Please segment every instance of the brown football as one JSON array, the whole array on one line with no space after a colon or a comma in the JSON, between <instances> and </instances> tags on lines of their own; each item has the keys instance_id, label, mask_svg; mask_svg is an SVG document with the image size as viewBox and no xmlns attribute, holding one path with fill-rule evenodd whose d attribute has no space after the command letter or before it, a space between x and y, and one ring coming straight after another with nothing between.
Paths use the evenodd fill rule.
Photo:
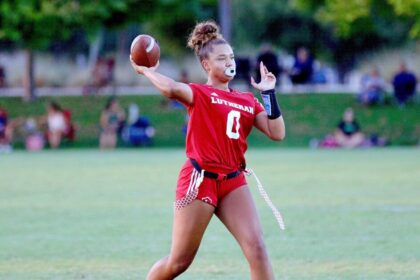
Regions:
<instances>
[{"instance_id":1,"label":"brown football","mask_svg":"<svg viewBox=\"0 0 420 280\"><path fill-rule=\"evenodd\" d=\"M132 42L130 51L132 59L136 64L140 66L151 67L156 65L159 60L160 56L160 48L156 40L152 36L144 34L136 36Z\"/></svg>"}]
</instances>

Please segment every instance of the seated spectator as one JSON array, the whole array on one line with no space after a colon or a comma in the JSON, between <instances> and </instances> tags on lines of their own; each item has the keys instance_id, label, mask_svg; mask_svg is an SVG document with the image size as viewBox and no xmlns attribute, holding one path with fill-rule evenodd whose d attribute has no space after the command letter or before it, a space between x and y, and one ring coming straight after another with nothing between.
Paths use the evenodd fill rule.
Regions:
<instances>
[{"instance_id":1,"label":"seated spectator","mask_svg":"<svg viewBox=\"0 0 420 280\"><path fill-rule=\"evenodd\" d=\"M47 109L47 139L49 144L52 149L56 149L60 146L62 138L70 130L69 125L62 108L59 104L55 102L51 102Z\"/></svg>"},{"instance_id":2,"label":"seated spectator","mask_svg":"<svg viewBox=\"0 0 420 280\"><path fill-rule=\"evenodd\" d=\"M73 122L72 119L72 112L68 109L63 109L63 113L66 125L66 129L63 135L63 139L64 138L73 143L76 137L76 127Z\"/></svg>"},{"instance_id":3,"label":"seated spectator","mask_svg":"<svg viewBox=\"0 0 420 280\"><path fill-rule=\"evenodd\" d=\"M84 86L83 91L83 95L98 94L104 87L109 86L114 86L114 73L115 61L113 57L107 58L99 58L96 63L92 71L91 76L91 80L88 84Z\"/></svg>"},{"instance_id":4,"label":"seated spectator","mask_svg":"<svg viewBox=\"0 0 420 280\"><path fill-rule=\"evenodd\" d=\"M339 147L350 148L354 148L362 145L365 140L365 136L361 133L359 124L354 117L354 113L352 108L347 108L344 113L342 119L339 123L334 134L335 140Z\"/></svg>"},{"instance_id":5,"label":"seated spectator","mask_svg":"<svg viewBox=\"0 0 420 280\"><path fill-rule=\"evenodd\" d=\"M249 58L247 57L237 57L235 58L236 66L236 71L235 80L237 81L241 81L245 82L249 90L251 85L250 83L251 73L250 75L251 69L251 62Z\"/></svg>"},{"instance_id":6,"label":"seated spectator","mask_svg":"<svg viewBox=\"0 0 420 280\"><path fill-rule=\"evenodd\" d=\"M290 77L291 80L294 85L299 85L311 83L313 72L313 59L306 48L299 48L297 51L295 58L294 64L292 68L289 73Z\"/></svg>"},{"instance_id":7,"label":"seated spectator","mask_svg":"<svg viewBox=\"0 0 420 280\"><path fill-rule=\"evenodd\" d=\"M4 67L1 64L0 67L0 88L5 87L6 87L6 75Z\"/></svg>"},{"instance_id":8,"label":"seated spectator","mask_svg":"<svg viewBox=\"0 0 420 280\"><path fill-rule=\"evenodd\" d=\"M270 44L263 44L257 58L257 63L255 67L256 79L256 81L260 81L261 77L260 70L260 64L262 61L269 71L273 73L273 74L276 78L276 82L278 85L279 80L279 76L282 70L280 65L278 59L277 55Z\"/></svg>"},{"instance_id":9,"label":"seated spectator","mask_svg":"<svg viewBox=\"0 0 420 280\"><path fill-rule=\"evenodd\" d=\"M125 115L124 111L121 109L118 101L115 97L111 97L108 101L104 109L101 114L100 121L100 138L99 140L101 149L113 149L116 147L119 133L122 129L124 127Z\"/></svg>"},{"instance_id":10,"label":"seated spectator","mask_svg":"<svg viewBox=\"0 0 420 280\"><path fill-rule=\"evenodd\" d=\"M327 77L327 73L328 69L327 68L323 63L316 61L314 64L312 78L312 83L317 84L327 84L328 82Z\"/></svg>"},{"instance_id":11,"label":"seated spectator","mask_svg":"<svg viewBox=\"0 0 420 280\"><path fill-rule=\"evenodd\" d=\"M415 74L411 72L407 69L407 66L403 61L400 65L399 72L394 76L393 81L394 96L397 102L400 106L404 106L408 100L414 97L416 93L417 81Z\"/></svg>"},{"instance_id":12,"label":"seated spectator","mask_svg":"<svg viewBox=\"0 0 420 280\"><path fill-rule=\"evenodd\" d=\"M128 120L127 124L124 128L122 133L122 137L125 142L132 145L137 146L148 146L152 145L152 141L155 134L155 130L151 124L149 118L140 115L140 110L137 104L133 103L129 105L128 112Z\"/></svg>"},{"instance_id":13,"label":"seated spectator","mask_svg":"<svg viewBox=\"0 0 420 280\"><path fill-rule=\"evenodd\" d=\"M379 70L375 67L367 74L362 77L361 84L361 91L359 95L359 100L362 104L366 105L383 104L385 95L385 83L384 79L380 75Z\"/></svg>"},{"instance_id":14,"label":"seated spectator","mask_svg":"<svg viewBox=\"0 0 420 280\"><path fill-rule=\"evenodd\" d=\"M4 109L0 107L0 153L4 152L5 153L11 152L12 150L11 142L12 140L12 136L7 111Z\"/></svg>"},{"instance_id":15,"label":"seated spectator","mask_svg":"<svg viewBox=\"0 0 420 280\"><path fill-rule=\"evenodd\" d=\"M23 126L23 130L25 137L25 146L28 151L39 151L43 149L45 145L45 138L43 134L39 129L39 126L36 119L34 118L29 118L24 121Z\"/></svg>"}]
</instances>

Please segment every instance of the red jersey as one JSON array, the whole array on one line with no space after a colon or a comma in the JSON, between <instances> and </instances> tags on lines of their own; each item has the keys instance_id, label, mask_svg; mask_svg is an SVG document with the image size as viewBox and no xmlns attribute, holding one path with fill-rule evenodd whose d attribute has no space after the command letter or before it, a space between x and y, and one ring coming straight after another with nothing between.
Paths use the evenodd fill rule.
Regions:
<instances>
[{"instance_id":1,"label":"red jersey","mask_svg":"<svg viewBox=\"0 0 420 280\"><path fill-rule=\"evenodd\" d=\"M188 106L189 121L186 139L186 154L188 158L194 159L205 169L209 171L227 173L238 169L246 164L244 155L247 149L246 137L250 134L256 115L265 110L264 107L250 92L226 91L214 88L208 85L190 84L193 94L193 103Z\"/></svg>"}]
</instances>

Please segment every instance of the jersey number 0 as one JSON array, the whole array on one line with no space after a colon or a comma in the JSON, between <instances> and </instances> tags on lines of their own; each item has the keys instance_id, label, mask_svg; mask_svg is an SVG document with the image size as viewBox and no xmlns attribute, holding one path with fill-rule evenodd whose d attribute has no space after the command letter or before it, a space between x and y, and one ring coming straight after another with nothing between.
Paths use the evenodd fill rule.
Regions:
<instances>
[{"instance_id":1,"label":"jersey number 0","mask_svg":"<svg viewBox=\"0 0 420 280\"><path fill-rule=\"evenodd\" d=\"M240 121L239 123L240 117L241 115L239 111L233 110L231 111L230 111L227 117L227 121L226 132L227 136L232 139L239 139L240 135L239 136ZM234 127L235 123L236 125L234 129Z\"/></svg>"}]
</instances>

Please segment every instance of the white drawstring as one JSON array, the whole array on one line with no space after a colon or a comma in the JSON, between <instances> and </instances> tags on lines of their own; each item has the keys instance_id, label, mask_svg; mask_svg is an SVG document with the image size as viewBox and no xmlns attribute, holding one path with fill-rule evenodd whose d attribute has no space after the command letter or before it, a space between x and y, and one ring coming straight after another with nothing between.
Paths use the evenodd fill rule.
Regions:
<instances>
[{"instance_id":1,"label":"white drawstring","mask_svg":"<svg viewBox=\"0 0 420 280\"><path fill-rule=\"evenodd\" d=\"M191 203L194 199L195 200L198 194L198 190L201 184L204 179L204 168L199 174L194 168L192 174L190 181L190 185L186 194L184 197L174 202L174 209L179 210Z\"/></svg>"},{"instance_id":2,"label":"white drawstring","mask_svg":"<svg viewBox=\"0 0 420 280\"><path fill-rule=\"evenodd\" d=\"M253 170L249 168L245 169L245 174L248 176L253 175L257 183L257 186L260 193L263 198L267 204L271 209L278 223L281 230L285 230L285 226L283 218L281 214L278 210L274 205L262 185L260 181Z\"/></svg>"}]
</instances>

